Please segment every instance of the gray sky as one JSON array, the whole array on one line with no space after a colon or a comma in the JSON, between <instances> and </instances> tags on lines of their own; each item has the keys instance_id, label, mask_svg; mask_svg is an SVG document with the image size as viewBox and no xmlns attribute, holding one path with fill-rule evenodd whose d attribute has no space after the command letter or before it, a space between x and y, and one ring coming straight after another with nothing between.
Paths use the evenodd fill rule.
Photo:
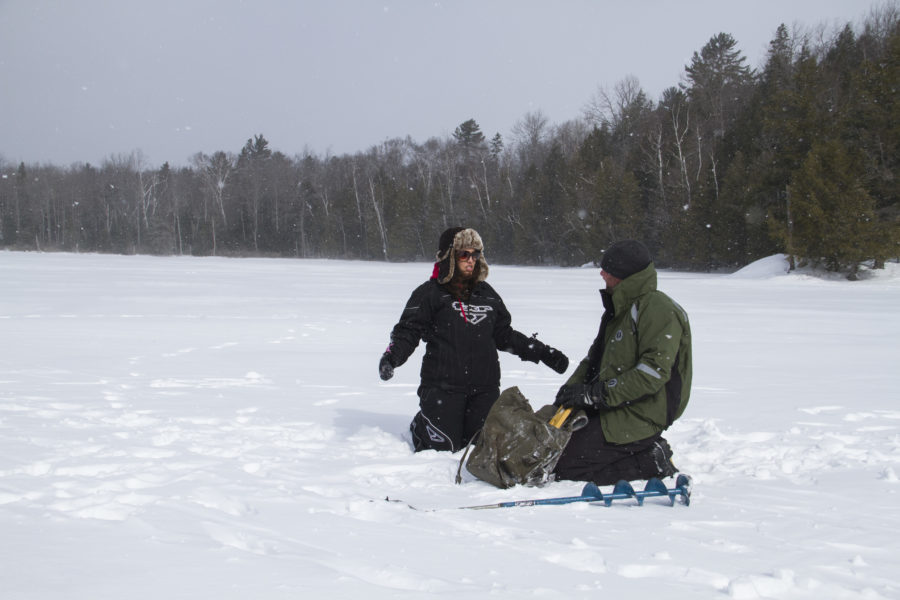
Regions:
<instances>
[{"instance_id":1,"label":"gray sky","mask_svg":"<svg viewBox=\"0 0 900 600\"><path fill-rule=\"evenodd\" d=\"M663 89L678 83L693 53L720 31L733 35L751 67L759 67L778 24L829 27L860 22L878 2L867 0L638 0L400 0L247 0L0 0L0 157L8 163L98 164L110 156L140 150L148 165L184 165L195 152L238 152L248 138L262 132L273 148L291 156L309 150L319 155L361 152L389 138L410 136L417 142L448 135L463 121L474 117L488 138L499 132L507 139L514 124L528 113L540 110L556 125L577 117L599 87L610 88L627 76L636 76L651 99L657 100Z\"/></svg>"}]
</instances>

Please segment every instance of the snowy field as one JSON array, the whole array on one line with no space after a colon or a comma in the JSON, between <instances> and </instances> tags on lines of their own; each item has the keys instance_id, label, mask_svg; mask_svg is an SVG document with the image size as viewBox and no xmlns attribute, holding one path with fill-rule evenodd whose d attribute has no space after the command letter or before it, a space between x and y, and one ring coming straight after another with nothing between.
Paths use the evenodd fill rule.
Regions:
<instances>
[{"instance_id":1,"label":"snowy field","mask_svg":"<svg viewBox=\"0 0 900 600\"><path fill-rule=\"evenodd\" d=\"M695 368L693 397L684 417L667 432L678 468L694 477L692 505L624 502L472 511L457 506L580 494L582 483L558 482L542 488L495 489L476 480L453 484L459 455L410 452L407 425L415 410L421 346L388 384L377 377L377 363L409 292L431 272L431 265L276 259L168 258L0 252L0 596L3 600L397 598L738 598L900 598L900 273L896 263L860 282L785 273L784 262L774 256L733 275L660 274L660 287L685 307L693 323ZM583 357L600 321L598 270L492 266L490 280L510 307L515 327L565 351L573 363ZM564 376L503 353L503 387L518 385L536 407L551 401Z\"/></svg>"}]
</instances>

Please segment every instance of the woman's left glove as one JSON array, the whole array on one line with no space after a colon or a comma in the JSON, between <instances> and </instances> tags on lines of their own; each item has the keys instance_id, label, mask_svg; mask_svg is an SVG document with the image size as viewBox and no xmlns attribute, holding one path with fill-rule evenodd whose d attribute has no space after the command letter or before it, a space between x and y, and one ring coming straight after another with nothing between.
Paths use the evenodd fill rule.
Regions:
<instances>
[{"instance_id":1,"label":"woman's left glove","mask_svg":"<svg viewBox=\"0 0 900 600\"><path fill-rule=\"evenodd\" d=\"M569 364L569 360L565 354L558 350L547 345L546 344L541 352L540 361L555 371L560 374L565 373Z\"/></svg>"}]
</instances>

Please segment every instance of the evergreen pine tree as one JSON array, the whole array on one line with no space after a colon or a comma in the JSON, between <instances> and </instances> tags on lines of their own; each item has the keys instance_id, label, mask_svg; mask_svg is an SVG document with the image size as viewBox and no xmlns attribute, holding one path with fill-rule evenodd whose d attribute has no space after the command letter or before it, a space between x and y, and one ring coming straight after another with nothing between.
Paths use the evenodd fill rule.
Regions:
<instances>
[{"instance_id":1,"label":"evergreen pine tree","mask_svg":"<svg viewBox=\"0 0 900 600\"><path fill-rule=\"evenodd\" d=\"M816 143L799 170L795 174L788 190L791 201L794 234L793 245L798 254L816 263L821 262L831 271L846 271L853 277L863 261L873 258L878 248L878 226L875 216L875 202L866 191L861 178L861 162L857 154L847 150L838 141L830 140Z\"/></svg>"}]
</instances>

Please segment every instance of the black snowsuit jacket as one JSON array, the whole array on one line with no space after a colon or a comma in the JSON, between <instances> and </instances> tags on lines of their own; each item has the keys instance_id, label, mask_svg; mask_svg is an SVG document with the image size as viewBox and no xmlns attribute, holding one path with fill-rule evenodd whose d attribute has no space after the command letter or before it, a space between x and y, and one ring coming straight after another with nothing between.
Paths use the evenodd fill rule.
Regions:
<instances>
[{"instance_id":1,"label":"black snowsuit jacket","mask_svg":"<svg viewBox=\"0 0 900 600\"><path fill-rule=\"evenodd\" d=\"M404 364L422 339L427 343L420 374L422 385L469 394L489 388L498 388L500 383L500 369L497 350L507 351L527 361L538 362L545 345L535 338L529 338L511 327L511 316L498 293L484 281L476 283L467 302L459 301L433 277L413 291L391 335L391 353L397 366Z\"/></svg>"}]
</instances>

